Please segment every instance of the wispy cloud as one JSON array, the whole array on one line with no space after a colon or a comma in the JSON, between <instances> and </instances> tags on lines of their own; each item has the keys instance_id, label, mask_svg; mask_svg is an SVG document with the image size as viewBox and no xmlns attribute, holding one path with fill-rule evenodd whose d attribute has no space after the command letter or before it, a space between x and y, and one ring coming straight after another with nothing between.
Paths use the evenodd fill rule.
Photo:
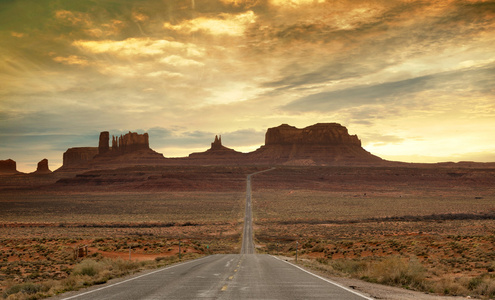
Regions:
<instances>
[{"instance_id":1,"label":"wispy cloud","mask_svg":"<svg viewBox=\"0 0 495 300\"><path fill-rule=\"evenodd\" d=\"M350 107L358 107L363 105L384 104L408 106L408 100L412 99L414 94L430 90L444 90L451 89L479 91L492 91L495 87L495 65L487 67L450 72L446 72L398 81L362 86L356 86L340 90L317 93L306 96L292 102L282 107L283 110L298 111L313 111L328 112Z\"/></svg>"}]
</instances>

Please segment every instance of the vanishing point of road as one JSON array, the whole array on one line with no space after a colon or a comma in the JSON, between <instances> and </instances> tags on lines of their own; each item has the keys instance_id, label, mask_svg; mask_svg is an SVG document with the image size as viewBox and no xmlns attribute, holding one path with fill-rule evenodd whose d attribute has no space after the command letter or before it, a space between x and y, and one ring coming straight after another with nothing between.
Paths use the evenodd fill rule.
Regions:
<instances>
[{"instance_id":1,"label":"vanishing point of road","mask_svg":"<svg viewBox=\"0 0 495 300\"><path fill-rule=\"evenodd\" d=\"M140 299L144 300L165 299L275 299L279 300L306 299L362 300L371 298L364 296L305 270L295 265L270 255L262 255L256 254L253 240L251 192L251 177L259 172L247 175L245 215L241 254L212 255L170 266L114 283L89 288L81 291L64 294L62 299L93 300L102 299L129 300Z\"/></svg>"}]
</instances>

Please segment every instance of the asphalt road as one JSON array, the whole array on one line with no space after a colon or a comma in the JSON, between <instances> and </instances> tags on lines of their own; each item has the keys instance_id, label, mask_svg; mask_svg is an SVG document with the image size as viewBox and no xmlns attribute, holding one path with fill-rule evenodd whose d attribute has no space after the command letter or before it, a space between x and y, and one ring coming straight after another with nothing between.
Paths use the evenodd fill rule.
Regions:
<instances>
[{"instance_id":1,"label":"asphalt road","mask_svg":"<svg viewBox=\"0 0 495 300\"><path fill-rule=\"evenodd\" d=\"M293 265L269 255L243 254L231 254L229 255L214 255L172 266L116 283L84 291L62 299L116 299L123 300L140 299L144 300L159 299L277 299L281 300L308 299L364 300L369 298L361 296L307 272Z\"/></svg>"},{"instance_id":2,"label":"asphalt road","mask_svg":"<svg viewBox=\"0 0 495 300\"><path fill-rule=\"evenodd\" d=\"M246 193L245 214L242 241L241 254L255 254L254 247L252 225L252 214L251 191L251 178L252 174L247 176L246 185Z\"/></svg>"},{"instance_id":3,"label":"asphalt road","mask_svg":"<svg viewBox=\"0 0 495 300\"><path fill-rule=\"evenodd\" d=\"M67 293L56 299L70 299L85 300L110 299L129 300L140 299L144 300L159 299L277 299L281 300L302 299L320 299L357 300L370 299L355 292L311 273L297 266L272 256L255 254L252 225L251 185L251 174L247 178L245 226L244 227L241 254L214 255L174 265L127 279L97 287L92 287L83 291Z\"/></svg>"}]
</instances>

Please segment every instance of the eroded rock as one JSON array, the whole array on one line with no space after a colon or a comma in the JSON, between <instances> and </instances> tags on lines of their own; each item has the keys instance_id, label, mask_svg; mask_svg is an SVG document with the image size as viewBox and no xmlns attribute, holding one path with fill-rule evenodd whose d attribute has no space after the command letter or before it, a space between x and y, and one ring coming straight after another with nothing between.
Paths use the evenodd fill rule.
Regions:
<instances>
[{"instance_id":1,"label":"eroded rock","mask_svg":"<svg viewBox=\"0 0 495 300\"><path fill-rule=\"evenodd\" d=\"M16 163L15 161L11 159L6 159L8 160L0 160L0 173L8 173L6 174L14 173L18 173L18 171L16 169Z\"/></svg>"},{"instance_id":2,"label":"eroded rock","mask_svg":"<svg viewBox=\"0 0 495 300\"><path fill-rule=\"evenodd\" d=\"M37 166L37 170L33 173L40 174L48 174L53 172L49 169L48 163L48 160L45 158L39 162Z\"/></svg>"}]
</instances>

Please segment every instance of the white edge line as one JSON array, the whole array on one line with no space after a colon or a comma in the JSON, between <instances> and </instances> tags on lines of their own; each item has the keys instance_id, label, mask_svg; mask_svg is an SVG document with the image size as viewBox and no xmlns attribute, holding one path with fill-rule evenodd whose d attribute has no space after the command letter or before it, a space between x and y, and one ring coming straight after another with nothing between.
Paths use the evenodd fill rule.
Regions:
<instances>
[{"instance_id":1,"label":"white edge line","mask_svg":"<svg viewBox=\"0 0 495 300\"><path fill-rule=\"evenodd\" d=\"M354 294L364 298L364 299L371 300L375 300L375 299L368 297L349 288L337 283L323 277L315 274L301 267L284 260L279 258L275 256L269 255L276 259L288 264L301 270L307 273L327 282L331 284L341 288Z\"/></svg>"},{"instance_id":2,"label":"white edge line","mask_svg":"<svg viewBox=\"0 0 495 300\"><path fill-rule=\"evenodd\" d=\"M106 286L100 287L100 288L89 291L62 299L63 300L73 299L81 296L85 295L105 289L125 283L130 281L144 277L150 275L179 266L190 263L195 262L196 262L212 256L207 256L201 258L181 263L170 266L148 273L135 277L119 282Z\"/></svg>"}]
</instances>

